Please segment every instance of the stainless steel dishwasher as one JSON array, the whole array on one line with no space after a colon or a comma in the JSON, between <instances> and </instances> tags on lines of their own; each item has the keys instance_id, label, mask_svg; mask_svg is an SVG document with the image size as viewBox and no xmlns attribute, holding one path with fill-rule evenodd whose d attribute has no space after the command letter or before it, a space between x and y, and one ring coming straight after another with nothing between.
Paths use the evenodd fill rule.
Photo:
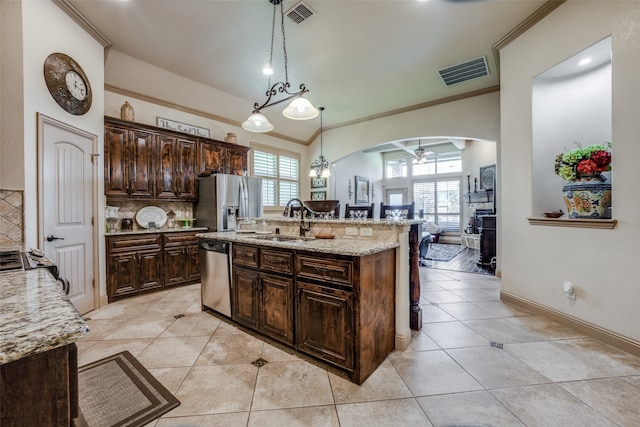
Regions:
<instances>
[{"instance_id":1,"label":"stainless steel dishwasher","mask_svg":"<svg viewBox=\"0 0 640 427\"><path fill-rule=\"evenodd\" d=\"M199 244L200 258L202 309L209 308L226 316L231 317L231 299L230 262L230 253L231 243L222 241L202 239Z\"/></svg>"}]
</instances>

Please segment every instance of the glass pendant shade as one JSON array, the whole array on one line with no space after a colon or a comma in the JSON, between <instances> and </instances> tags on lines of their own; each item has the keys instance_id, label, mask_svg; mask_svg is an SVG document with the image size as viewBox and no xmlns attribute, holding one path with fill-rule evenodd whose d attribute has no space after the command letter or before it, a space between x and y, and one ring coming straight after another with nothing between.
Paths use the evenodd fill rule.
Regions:
<instances>
[{"instance_id":1,"label":"glass pendant shade","mask_svg":"<svg viewBox=\"0 0 640 427\"><path fill-rule=\"evenodd\" d=\"M296 97L283 111L283 115L289 119L298 120L306 120L314 118L319 115L319 110L314 107L308 100L302 97Z\"/></svg>"},{"instance_id":2,"label":"glass pendant shade","mask_svg":"<svg viewBox=\"0 0 640 427\"><path fill-rule=\"evenodd\" d=\"M316 170L312 165L309 173L309 177L312 178L317 178L317 174Z\"/></svg>"},{"instance_id":3,"label":"glass pendant shade","mask_svg":"<svg viewBox=\"0 0 640 427\"><path fill-rule=\"evenodd\" d=\"M323 168L321 175L322 178L327 178L331 176L331 175L330 171L328 167L324 167L326 168Z\"/></svg>"},{"instance_id":4,"label":"glass pendant shade","mask_svg":"<svg viewBox=\"0 0 640 427\"><path fill-rule=\"evenodd\" d=\"M260 113L252 113L247 120L242 123L242 128L248 131L255 132L268 132L274 129L274 127L268 120L265 116Z\"/></svg>"}]
</instances>

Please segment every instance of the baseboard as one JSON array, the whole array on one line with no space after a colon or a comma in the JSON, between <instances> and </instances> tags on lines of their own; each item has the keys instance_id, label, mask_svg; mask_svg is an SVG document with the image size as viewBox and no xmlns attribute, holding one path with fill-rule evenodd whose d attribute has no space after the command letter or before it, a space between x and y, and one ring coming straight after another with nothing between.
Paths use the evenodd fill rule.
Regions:
<instances>
[{"instance_id":1,"label":"baseboard","mask_svg":"<svg viewBox=\"0 0 640 427\"><path fill-rule=\"evenodd\" d=\"M518 296L501 290L500 295L500 300L507 302L512 303L534 313L546 318L557 322L563 325L574 329L590 337L597 339L629 353L640 356L640 342L614 332L558 311Z\"/></svg>"},{"instance_id":2,"label":"baseboard","mask_svg":"<svg viewBox=\"0 0 640 427\"><path fill-rule=\"evenodd\" d=\"M102 295L104 296L100 296L99 303L99 307L97 308L101 308L104 307L108 305L108 296L106 295Z\"/></svg>"},{"instance_id":3,"label":"baseboard","mask_svg":"<svg viewBox=\"0 0 640 427\"><path fill-rule=\"evenodd\" d=\"M395 338L395 350L402 351L406 350L406 349L409 345L411 343L412 337L411 330L409 330L403 335L396 331Z\"/></svg>"}]
</instances>

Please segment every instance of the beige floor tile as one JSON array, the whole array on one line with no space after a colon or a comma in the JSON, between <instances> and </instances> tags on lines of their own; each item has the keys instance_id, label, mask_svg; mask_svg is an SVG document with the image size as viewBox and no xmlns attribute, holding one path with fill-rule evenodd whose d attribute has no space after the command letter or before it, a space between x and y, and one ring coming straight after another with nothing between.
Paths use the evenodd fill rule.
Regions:
<instances>
[{"instance_id":1,"label":"beige floor tile","mask_svg":"<svg viewBox=\"0 0 640 427\"><path fill-rule=\"evenodd\" d=\"M480 390L484 388L465 371L448 355L443 350L410 353L402 353L392 359L391 362L414 396L419 396Z\"/></svg>"},{"instance_id":2,"label":"beige floor tile","mask_svg":"<svg viewBox=\"0 0 640 427\"><path fill-rule=\"evenodd\" d=\"M381 364L377 370L361 385L357 385L341 377L330 373L329 376L334 397L336 404L374 401L412 397L411 393L404 382L390 362L387 360Z\"/></svg>"},{"instance_id":3,"label":"beige floor tile","mask_svg":"<svg viewBox=\"0 0 640 427\"><path fill-rule=\"evenodd\" d=\"M246 427L249 414L248 412L237 412L235 413L195 416L161 418L155 426L156 427L241 427ZM174 411L171 411L167 416L171 414Z\"/></svg>"},{"instance_id":4,"label":"beige floor tile","mask_svg":"<svg viewBox=\"0 0 640 427\"><path fill-rule=\"evenodd\" d=\"M186 377L191 368L192 367L179 367L175 368L151 368L147 370L166 387L170 392L175 394L181 384Z\"/></svg>"},{"instance_id":5,"label":"beige floor tile","mask_svg":"<svg viewBox=\"0 0 640 427\"><path fill-rule=\"evenodd\" d=\"M479 319L488 319L498 317L492 312L484 309L477 305L477 303L471 302L462 302L464 303L440 304L439 308L451 316L455 320L462 320L460 321Z\"/></svg>"},{"instance_id":6,"label":"beige floor tile","mask_svg":"<svg viewBox=\"0 0 640 427\"><path fill-rule=\"evenodd\" d=\"M204 349L196 361L196 365L200 366L205 365L228 364L249 364L261 357L264 342L263 341L248 334L241 333L237 334L227 334L214 334L207 343Z\"/></svg>"},{"instance_id":7,"label":"beige floor tile","mask_svg":"<svg viewBox=\"0 0 640 427\"><path fill-rule=\"evenodd\" d=\"M474 303L477 305L477 306L490 313L496 318L503 317L528 316L533 313L518 307L512 304L505 303L501 301L478 301Z\"/></svg>"},{"instance_id":8,"label":"beige floor tile","mask_svg":"<svg viewBox=\"0 0 640 427\"><path fill-rule=\"evenodd\" d=\"M211 336L214 332L221 322L219 319L207 313L201 312L196 313L190 313L177 319L162 333L161 337L194 336Z\"/></svg>"},{"instance_id":9,"label":"beige floor tile","mask_svg":"<svg viewBox=\"0 0 640 427\"><path fill-rule=\"evenodd\" d=\"M78 355L78 365L81 366L101 359L123 351L128 351L135 357L136 357L153 342L153 339L133 339L129 340L111 340L99 341L83 352Z\"/></svg>"},{"instance_id":10,"label":"beige floor tile","mask_svg":"<svg viewBox=\"0 0 640 427\"><path fill-rule=\"evenodd\" d=\"M521 362L503 350L492 347L473 347L475 348L453 349L447 350L447 353L457 362L481 384L488 389L512 387L536 384L548 383L551 381L525 364Z\"/></svg>"},{"instance_id":11,"label":"beige floor tile","mask_svg":"<svg viewBox=\"0 0 640 427\"><path fill-rule=\"evenodd\" d=\"M640 376L632 376L628 377L623 377L622 379L631 384L636 386L636 387L640 388Z\"/></svg>"},{"instance_id":12,"label":"beige floor tile","mask_svg":"<svg viewBox=\"0 0 640 427\"><path fill-rule=\"evenodd\" d=\"M160 294L159 302L167 302L188 301L190 302L199 301L201 297L201 292L199 283L198 285L191 285L173 289L162 292Z\"/></svg>"},{"instance_id":13,"label":"beige floor tile","mask_svg":"<svg viewBox=\"0 0 640 427\"><path fill-rule=\"evenodd\" d=\"M450 292L462 298L467 301L494 301L499 298L499 289L477 289L473 288L469 289L451 290Z\"/></svg>"},{"instance_id":14,"label":"beige floor tile","mask_svg":"<svg viewBox=\"0 0 640 427\"><path fill-rule=\"evenodd\" d=\"M127 320L125 323L121 323L117 329L106 335L105 339L109 340L118 339L151 338L159 337L176 319L169 317L158 318L156 317L139 317L134 320Z\"/></svg>"},{"instance_id":15,"label":"beige floor tile","mask_svg":"<svg viewBox=\"0 0 640 427\"><path fill-rule=\"evenodd\" d=\"M619 378L609 378L607 379L591 380L563 383L560 386L576 397L590 406L597 411L616 423L622 426L636 426L640 425L640 391L637 387L626 382Z\"/></svg>"},{"instance_id":16,"label":"beige floor tile","mask_svg":"<svg viewBox=\"0 0 640 427\"><path fill-rule=\"evenodd\" d=\"M544 342L515 344L508 344L504 346L505 350L546 377L555 382L599 378L610 376L602 368L595 363L580 358L564 350L552 342Z\"/></svg>"},{"instance_id":17,"label":"beige floor tile","mask_svg":"<svg viewBox=\"0 0 640 427\"><path fill-rule=\"evenodd\" d=\"M489 345L489 340L474 331L465 325L459 322L444 322L440 323L432 323L424 324L422 330L435 342L442 348L454 348L476 346L484 346Z\"/></svg>"},{"instance_id":18,"label":"beige floor tile","mask_svg":"<svg viewBox=\"0 0 640 427\"><path fill-rule=\"evenodd\" d=\"M84 318L97 319L131 318L135 318L141 316L141 313L152 303L142 299L135 299L131 298L115 302L97 310L90 312L83 316Z\"/></svg>"},{"instance_id":19,"label":"beige floor tile","mask_svg":"<svg viewBox=\"0 0 640 427\"><path fill-rule=\"evenodd\" d=\"M610 376L619 376L640 375L640 357L630 354L591 338L583 338L579 339L567 340L553 342L557 346L579 358L587 363L592 363L607 371Z\"/></svg>"},{"instance_id":20,"label":"beige floor tile","mask_svg":"<svg viewBox=\"0 0 640 427\"><path fill-rule=\"evenodd\" d=\"M198 301L193 303L182 313L185 314L191 314L203 312L202 309L202 305L200 301L198 300Z\"/></svg>"},{"instance_id":21,"label":"beige floor tile","mask_svg":"<svg viewBox=\"0 0 640 427\"><path fill-rule=\"evenodd\" d=\"M415 399L411 398L409 399L388 400L377 402L373 402L359 403L336 405L341 427L396 427L401 426L424 427L432 426Z\"/></svg>"},{"instance_id":22,"label":"beige floor tile","mask_svg":"<svg viewBox=\"0 0 640 427\"><path fill-rule=\"evenodd\" d=\"M298 427L339 427L338 417L334 406L318 406L314 407L299 408L259 411L252 411L249 418L248 427L271 427L275 426Z\"/></svg>"},{"instance_id":23,"label":"beige floor tile","mask_svg":"<svg viewBox=\"0 0 640 427\"><path fill-rule=\"evenodd\" d=\"M432 339L427 336L425 332L421 330L422 331L412 331L411 334L412 337L411 342L405 350L407 352L425 351L432 350L439 350L440 348Z\"/></svg>"},{"instance_id":24,"label":"beige floor tile","mask_svg":"<svg viewBox=\"0 0 640 427\"><path fill-rule=\"evenodd\" d=\"M334 403L327 371L304 361L295 361L293 362L270 362L260 368L256 384L252 410L280 409L297 407L326 405Z\"/></svg>"},{"instance_id":25,"label":"beige floor tile","mask_svg":"<svg viewBox=\"0 0 640 427\"><path fill-rule=\"evenodd\" d=\"M100 341L96 341L86 340L88 339L84 338L81 340L76 342L77 347L79 355Z\"/></svg>"},{"instance_id":26,"label":"beige floor tile","mask_svg":"<svg viewBox=\"0 0 640 427\"><path fill-rule=\"evenodd\" d=\"M193 301L175 301L173 302L157 302L149 305L145 307L144 313L142 315L146 317L150 317L157 316L162 317L167 316L171 316L171 317L182 314L192 305L193 305Z\"/></svg>"},{"instance_id":27,"label":"beige floor tile","mask_svg":"<svg viewBox=\"0 0 640 427\"><path fill-rule=\"evenodd\" d=\"M432 291L422 292L421 296L429 302L438 304L449 303L465 302L466 300L460 297L449 291L444 290L442 291Z\"/></svg>"},{"instance_id":28,"label":"beige floor tile","mask_svg":"<svg viewBox=\"0 0 640 427\"><path fill-rule=\"evenodd\" d=\"M206 336L198 336L196 337L184 337L158 338L142 352L137 356L138 360L147 368L182 367L194 366L193 365L204 348L209 338Z\"/></svg>"},{"instance_id":29,"label":"beige floor tile","mask_svg":"<svg viewBox=\"0 0 640 427\"><path fill-rule=\"evenodd\" d=\"M111 333L115 331L129 323L131 323L131 319L122 319L117 318L113 319L93 319L86 322L89 328L89 334L82 339L89 340L99 340L103 339Z\"/></svg>"},{"instance_id":30,"label":"beige floor tile","mask_svg":"<svg viewBox=\"0 0 640 427\"><path fill-rule=\"evenodd\" d=\"M555 385L541 385L497 390L490 392L520 420L528 427L545 427L549 426L558 427L594 426L601 427L614 427L615 424L579 400L559 386Z\"/></svg>"},{"instance_id":31,"label":"beige floor tile","mask_svg":"<svg viewBox=\"0 0 640 427\"><path fill-rule=\"evenodd\" d=\"M481 391L479 392L462 393L416 398L419 404L423 409L435 427L469 426L513 427L524 426L516 417L488 392Z\"/></svg>"},{"instance_id":32,"label":"beige floor tile","mask_svg":"<svg viewBox=\"0 0 640 427\"><path fill-rule=\"evenodd\" d=\"M557 340L583 337L584 335L575 330L548 319L534 315L527 316L513 317L505 319L505 321L524 331L526 331L537 334L544 340Z\"/></svg>"},{"instance_id":33,"label":"beige floor tile","mask_svg":"<svg viewBox=\"0 0 640 427\"><path fill-rule=\"evenodd\" d=\"M300 361L301 359L298 355L294 354L292 350L287 351L265 342L263 346L262 351L261 357L265 360L269 362L286 361Z\"/></svg>"},{"instance_id":34,"label":"beige floor tile","mask_svg":"<svg viewBox=\"0 0 640 427\"><path fill-rule=\"evenodd\" d=\"M425 299L425 302L420 304L422 311L422 316L423 324L427 323L453 321L457 320L453 316L445 311L440 307L436 305L430 305Z\"/></svg>"},{"instance_id":35,"label":"beige floor tile","mask_svg":"<svg viewBox=\"0 0 640 427\"><path fill-rule=\"evenodd\" d=\"M169 413L171 417L249 411L258 369L252 365L226 365L222 366L201 366L192 368L175 395L182 404Z\"/></svg>"},{"instance_id":36,"label":"beige floor tile","mask_svg":"<svg viewBox=\"0 0 640 427\"><path fill-rule=\"evenodd\" d=\"M509 322L507 318L502 318L498 319L471 320L462 322L466 325L489 340L505 344L510 343L536 342L545 340L542 336L534 332L529 331L525 328L519 327Z\"/></svg>"},{"instance_id":37,"label":"beige floor tile","mask_svg":"<svg viewBox=\"0 0 640 427\"><path fill-rule=\"evenodd\" d=\"M421 285L420 286L421 292L434 291L441 291L445 290L445 289L434 282L423 280L425 281L421 281Z\"/></svg>"}]
</instances>

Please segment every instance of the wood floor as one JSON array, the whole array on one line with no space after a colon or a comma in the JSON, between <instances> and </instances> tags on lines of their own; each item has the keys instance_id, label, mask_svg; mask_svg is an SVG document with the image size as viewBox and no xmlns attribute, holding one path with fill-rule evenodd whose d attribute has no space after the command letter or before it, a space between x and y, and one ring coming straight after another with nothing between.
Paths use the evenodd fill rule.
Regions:
<instances>
[{"instance_id":1,"label":"wood floor","mask_svg":"<svg viewBox=\"0 0 640 427\"><path fill-rule=\"evenodd\" d=\"M450 261L446 262L442 261L421 260L421 265L427 268L455 271L474 273L478 274L493 275L495 274L494 270L488 267L481 267L476 264L479 258L479 250L475 249L467 248Z\"/></svg>"}]
</instances>

